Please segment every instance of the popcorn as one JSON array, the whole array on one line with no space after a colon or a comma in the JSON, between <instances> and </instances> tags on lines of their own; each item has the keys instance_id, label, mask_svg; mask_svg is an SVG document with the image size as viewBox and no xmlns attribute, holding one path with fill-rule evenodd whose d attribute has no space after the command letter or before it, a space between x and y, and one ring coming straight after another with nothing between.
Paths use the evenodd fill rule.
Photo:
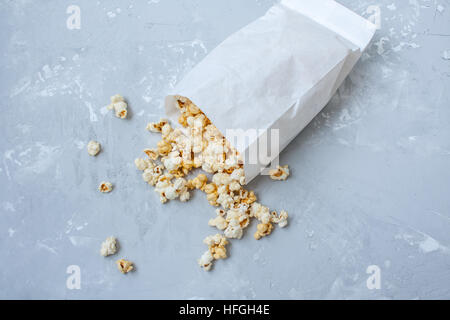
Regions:
<instances>
[{"instance_id":1,"label":"popcorn","mask_svg":"<svg viewBox=\"0 0 450 320\"><path fill-rule=\"evenodd\" d=\"M287 226L288 222L287 221L288 217L288 213L286 211L282 210L278 216L277 216L276 212L273 212L272 215L272 222L278 224L278 226L282 228L286 226Z\"/></svg>"},{"instance_id":2,"label":"popcorn","mask_svg":"<svg viewBox=\"0 0 450 320\"><path fill-rule=\"evenodd\" d=\"M155 165L152 161L147 159L146 159L139 158L135 159L135 164L138 170L143 171L150 168L151 169L152 169L156 166Z\"/></svg>"},{"instance_id":3,"label":"popcorn","mask_svg":"<svg viewBox=\"0 0 450 320\"><path fill-rule=\"evenodd\" d=\"M162 140L158 142L157 145L158 146L157 151L160 155L166 155L172 150L172 146L169 142L165 140Z\"/></svg>"},{"instance_id":4,"label":"popcorn","mask_svg":"<svg viewBox=\"0 0 450 320\"><path fill-rule=\"evenodd\" d=\"M273 169L269 171L270 178L274 180L286 180L290 173L288 166L289 165L281 166L277 165L277 169Z\"/></svg>"},{"instance_id":5,"label":"popcorn","mask_svg":"<svg viewBox=\"0 0 450 320\"><path fill-rule=\"evenodd\" d=\"M228 227L228 223L225 218L221 217L223 216L218 215L216 218L212 219L210 219L208 223L211 226L216 227L218 228L216 229L223 230Z\"/></svg>"},{"instance_id":6,"label":"popcorn","mask_svg":"<svg viewBox=\"0 0 450 320\"><path fill-rule=\"evenodd\" d=\"M216 191L217 190L217 186L213 183L209 183L211 184L206 184L203 186L203 190L206 194L210 194Z\"/></svg>"},{"instance_id":7,"label":"popcorn","mask_svg":"<svg viewBox=\"0 0 450 320\"><path fill-rule=\"evenodd\" d=\"M100 152L101 146L99 142L92 140L87 144L87 151L89 155L94 156L95 156Z\"/></svg>"},{"instance_id":8,"label":"popcorn","mask_svg":"<svg viewBox=\"0 0 450 320\"><path fill-rule=\"evenodd\" d=\"M216 201L217 201L218 204L222 205L222 207L226 209L231 207L234 203L234 199L230 194L223 192L225 193L219 193L219 195Z\"/></svg>"},{"instance_id":9,"label":"popcorn","mask_svg":"<svg viewBox=\"0 0 450 320\"><path fill-rule=\"evenodd\" d=\"M190 184L193 188L198 189L202 189L206 184L207 180L207 176L204 174L200 174L192 180L190 180Z\"/></svg>"},{"instance_id":10,"label":"popcorn","mask_svg":"<svg viewBox=\"0 0 450 320\"><path fill-rule=\"evenodd\" d=\"M146 169L144 171L142 175L144 181L153 186L158 182L158 180L162 174L163 172L164 167L161 165L157 165L159 166L150 166Z\"/></svg>"},{"instance_id":11,"label":"popcorn","mask_svg":"<svg viewBox=\"0 0 450 320\"><path fill-rule=\"evenodd\" d=\"M167 200L173 200L180 197L180 201L184 202L189 200L190 196L187 186L187 181L182 178L176 178L173 183L171 181L174 177L170 174L165 174L160 176L157 181L155 187L155 192L159 193L160 197L160 201L163 203L167 202Z\"/></svg>"},{"instance_id":12,"label":"popcorn","mask_svg":"<svg viewBox=\"0 0 450 320\"><path fill-rule=\"evenodd\" d=\"M108 111L109 110L113 110L114 109L116 117L122 118L123 119L127 117L127 104L122 96L118 94L116 94L110 98L111 102L111 104L107 106Z\"/></svg>"},{"instance_id":13,"label":"popcorn","mask_svg":"<svg viewBox=\"0 0 450 320\"><path fill-rule=\"evenodd\" d=\"M169 122L167 119L160 119L160 121L159 122L155 122L149 123L148 124L146 128L148 131L155 132L155 133L162 132L162 128Z\"/></svg>"},{"instance_id":14,"label":"popcorn","mask_svg":"<svg viewBox=\"0 0 450 320\"><path fill-rule=\"evenodd\" d=\"M205 271L209 271L211 269L212 265L212 263L214 259L210 251L208 249L201 257L198 261L198 264L202 267L203 267Z\"/></svg>"},{"instance_id":15,"label":"popcorn","mask_svg":"<svg viewBox=\"0 0 450 320\"><path fill-rule=\"evenodd\" d=\"M213 206L219 206L219 204L217 202L218 196L217 192L214 192L206 195L208 196L206 197L209 203Z\"/></svg>"},{"instance_id":16,"label":"popcorn","mask_svg":"<svg viewBox=\"0 0 450 320\"><path fill-rule=\"evenodd\" d=\"M213 260L223 259L227 258L226 249L225 247L228 243L227 239L221 234L217 234L215 235L206 237L203 242L208 246L208 251L205 252L198 261L199 265L204 268L205 271L209 271L211 268Z\"/></svg>"},{"instance_id":17,"label":"popcorn","mask_svg":"<svg viewBox=\"0 0 450 320\"><path fill-rule=\"evenodd\" d=\"M248 226L250 222L250 218L247 212L247 207L241 207L236 209L231 209L227 212L226 219L228 225L224 233L227 238L235 238L240 239L243 234L243 230Z\"/></svg>"},{"instance_id":18,"label":"popcorn","mask_svg":"<svg viewBox=\"0 0 450 320\"><path fill-rule=\"evenodd\" d=\"M98 188L100 192L104 193L108 193L112 191L113 187L113 185L109 182L101 182L101 183Z\"/></svg>"},{"instance_id":19,"label":"popcorn","mask_svg":"<svg viewBox=\"0 0 450 320\"><path fill-rule=\"evenodd\" d=\"M266 207L256 202L254 203L253 203L250 209L250 214L251 216L256 218L264 224L270 223L271 219L271 215L268 207Z\"/></svg>"},{"instance_id":20,"label":"popcorn","mask_svg":"<svg viewBox=\"0 0 450 320\"><path fill-rule=\"evenodd\" d=\"M158 151L157 149L151 149L147 148L148 149L144 149L143 153L144 152L150 159L155 161L157 160L159 156Z\"/></svg>"},{"instance_id":21,"label":"popcorn","mask_svg":"<svg viewBox=\"0 0 450 320\"><path fill-rule=\"evenodd\" d=\"M273 226L270 222L268 223L262 223L257 225L257 230L254 235L254 238L257 240L268 235L272 232Z\"/></svg>"},{"instance_id":22,"label":"popcorn","mask_svg":"<svg viewBox=\"0 0 450 320\"><path fill-rule=\"evenodd\" d=\"M176 171L180 168L182 162L182 158L180 157L180 153L177 151L172 151L166 156L161 159L162 162L165 167L169 172Z\"/></svg>"},{"instance_id":23,"label":"popcorn","mask_svg":"<svg viewBox=\"0 0 450 320\"><path fill-rule=\"evenodd\" d=\"M109 236L103 243L102 241L100 253L101 255L106 257L106 256L115 254L117 250L117 242L115 237Z\"/></svg>"},{"instance_id":24,"label":"popcorn","mask_svg":"<svg viewBox=\"0 0 450 320\"><path fill-rule=\"evenodd\" d=\"M125 260L126 259L119 259L121 260L117 260L116 263L120 272L124 274L125 274L133 270L134 269L133 262Z\"/></svg>"},{"instance_id":25,"label":"popcorn","mask_svg":"<svg viewBox=\"0 0 450 320\"><path fill-rule=\"evenodd\" d=\"M288 214L282 210L279 215L274 211L270 212L269 208L257 202L257 198L254 192L243 187L246 183L242 160L239 154L229 143L198 107L185 97L176 96L180 113L178 121L185 129L173 128L166 119L162 119L158 122L147 124L147 130L161 133L162 138L157 144L157 149L144 149L149 159L136 159L135 163L138 169L143 171L143 179L149 184L155 186L155 190L159 195L162 203L175 199L185 202L190 199L190 190L198 189L205 192L207 201L216 208L216 217L209 220L209 225L223 231L224 235L218 234L205 238L204 242L208 245L208 250L198 260L199 265L206 270L210 270L214 260L226 258L227 254L225 246L228 242L227 238L240 239L253 217L260 221L254 234L255 240L270 234L273 229L273 224L283 227L287 225ZM187 180L183 178L196 168L200 168L205 172L212 174L211 182L208 183L208 178L203 172L191 179ZM280 180L286 179L289 174L288 166L279 167L274 175ZM158 166L154 161L161 161Z\"/></svg>"}]
</instances>

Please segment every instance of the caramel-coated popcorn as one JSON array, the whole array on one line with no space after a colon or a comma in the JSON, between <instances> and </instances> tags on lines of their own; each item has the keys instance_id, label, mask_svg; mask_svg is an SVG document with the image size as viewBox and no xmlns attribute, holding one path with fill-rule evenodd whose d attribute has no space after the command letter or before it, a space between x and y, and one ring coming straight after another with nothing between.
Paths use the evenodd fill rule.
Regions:
<instances>
[{"instance_id":1,"label":"caramel-coated popcorn","mask_svg":"<svg viewBox=\"0 0 450 320\"><path fill-rule=\"evenodd\" d=\"M112 191L113 187L112 183L108 182L101 182L98 188L100 192L104 193L108 193Z\"/></svg>"},{"instance_id":2,"label":"caramel-coated popcorn","mask_svg":"<svg viewBox=\"0 0 450 320\"><path fill-rule=\"evenodd\" d=\"M286 180L290 173L288 165L282 166L277 165L277 169L273 169L269 171L270 178L274 180Z\"/></svg>"},{"instance_id":3,"label":"caramel-coated popcorn","mask_svg":"<svg viewBox=\"0 0 450 320\"><path fill-rule=\"evenodd\" d=\"M133 262L123 259L119 259L121 260L117 260L116 263L118 268L121 273L125 274L133 270L134 269Z\"/></svg>"},{"instance_id":4,"label":"caramel-coated popcorn","mask_svg":"<svg viewBox=\"0 0 450 320\"><path fill-rule=\"evenodd\" d=\"M139 158L135 160L136 167L143 172L143 180L154 187L162 203L179 198L183 202L189 200L190 196L189 190L201 189L206 195L206 199L211 205L217 207L216 216L208 221L209 225L224 232L219 234L205 238L204 242L208 245L208 249L197 262L205 270L210 270L214 260L227 258L226 246L230 238L241 239L252 218L260 220L254 238L259 239L270 234L273 228L273 223L281 227L286 226L288 215L282 210L278 216L276 212L270 212L269 208L258 203L254 191L244 189L245 181L245 175L240 155L229 143L201 110L185 97L177 96L178 108L180 112L178 123L182 125L185 129L173 128L168 120L164 119L147 125L147 130L160 133L162 138L157 144L157 149L144 149L149 159L145 160ZM288 166L277 168L281 173L275 172L276 179L285 179L289 173ZM201 173L192 178L184 178L198 167L212 177L209 183L207 174ZM153 161L160 161L159 165Z\"/></svg>"},{"instance_id":5,"label":"caramel-coated popcorn","mask_svg":"<svg viewBox=\"0 0 450 320\"><path fill-rule=\"evenodd\" d=\"M118 94L116 94L110 98L111 102L107 107L108 110L114 110L116 117L123 119L127 117L127 104L122 96Z\"/></svg>"}]
</instances>

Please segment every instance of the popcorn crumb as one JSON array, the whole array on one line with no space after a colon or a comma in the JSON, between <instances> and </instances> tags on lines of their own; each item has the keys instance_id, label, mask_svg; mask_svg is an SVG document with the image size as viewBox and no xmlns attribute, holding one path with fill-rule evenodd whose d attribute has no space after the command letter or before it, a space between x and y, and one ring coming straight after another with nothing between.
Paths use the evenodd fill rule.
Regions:
<instances>
[{"instance_id":1,"label":"popcorn crumb","mask_svg":"<svg viewBox=\"0 0 450 320\"><path fill-rule=\"evenodd\" d=\"M120 272L124 274L125 274L133 270L134 269L133 262L125 260L126 259L119 259L121 260L117 260L116 263Z\"/></svg>"},{"instance_id":2,"label":"popcorn crumb","mask_svg":"<svg viewBox=\"0 0 450 320\"><path fill-rule=\"evenodd\" d=\"M269 171L270 178L274 180L286 180L290 173L289 170L288 165L282 166L277 165L277 169L273 169Z\"/></svg>"},{"instance_id":3,"label":"popcorn crumb","mask_svg":"<svg viewBox=\"0 0 450 320\"><path fill-rule=\"evenodd\" d=\"M94 156L95 156L100 152L101 146L99 142L92 140L87 144L87 151L89 155Z\"/></svg>"},{"instance_id":4,"label":"popcorn crumb","mask_svg":"<svg viewBox=\"0 0 450 320\"><path fill-rule=\"evenodd\" d=\"M100 192L104 193L108 193L112 191L113 187L113 185L109 182L101 182L101 183L98 188Z\"/></svg>"},{"instance_id":5,"label":"popcorn crumb","mask_svg":"<svg viewBox=\"0 0 450 320\"><path fill-rule=\"evenodd\" d=\"M123 119L127 117L127 104L122 96L118 94L116 94L110 98L111 102L107 107L108 110L114 110L115 112L116 117Z\"/></svg>"},{"instance_id":6,"label":"popcorn crumb","mask_svg":"<svg viewBox=\"0 0 450 320\"><path fill-rule=\"evenodd\" d=\"M262 223L257 225L257 230L254 235L254 238L257 240L268 235L272 232L273 228L273 225L270 223Z\"/></svg>"},{"instance_id":7,"label":"popcorn crumb","mask_svg":"<svg viewBox=\"0 0 450 320\"><path fill-rule=\"evenodd\" d=\"M102 241L100 253L101 255L106 257L107 256L115 254L117 250L117 241L115 237L111 236L110 235L103 243Z\"/></svg>"}]
</instances>

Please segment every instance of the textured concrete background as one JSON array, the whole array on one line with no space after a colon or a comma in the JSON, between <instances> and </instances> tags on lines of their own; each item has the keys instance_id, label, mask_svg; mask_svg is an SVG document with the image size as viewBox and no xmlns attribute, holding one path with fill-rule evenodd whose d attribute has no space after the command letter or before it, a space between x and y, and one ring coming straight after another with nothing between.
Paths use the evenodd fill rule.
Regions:
<instances>
[{"instance_id":1,"label":"textured concrete background","mask_svg":"<svg viewBox=\"0 0 450 320\"><path fill-rule=\"evenodd\" d=\"M253 240L254 222L242 240L232 240L230 258L216 263L213 271L206 273L198 267L196 261L206 248L202 243L203 237L216 232L206 223L215 213L200 192L188 203L172 202L161 206L155 192L143 182L133 163L144 147L153 146L159 137L145 131L146 123L163 115L162 97L190 69L227 36L263 14L275 2L270 0L194 1L169 0L137 1L4 1L0 3L1 76L0 177L0 255L3 261L0 273L0 298L221 298L377 298L409 299L450 298L450 59L450 12L450 0L344 0L340 2L365 17L373 15L366 10L374 4L380 7L381 27L370 47L332 101L281 155L281 163L290 165L293 174L286 182L273 182L267 177L259 177L250 184L263 203L275 209L286 209L291 215L290 225L259 241ZM123 121L106 112L104 107L114 93L122 93L129 102L131 118ZM102 241L111 234L119 238L121 248L117 256L102 258L98 252ZM81 30L68 30L66 9L71 3L81 7ZM69 290L66 286L68 265L78 265L81 270L81 290ZM381 273L381 290L369 290L366 285L368 265L378 265ZM124 276L117 271L114 260L125 256L136 263L136 272ZM97 139L104 147L97 158L88 157L85 147L89 139ZM96 188L102 179L115 183L115 191L101 195Z\"/></svg>"}]
</instances>

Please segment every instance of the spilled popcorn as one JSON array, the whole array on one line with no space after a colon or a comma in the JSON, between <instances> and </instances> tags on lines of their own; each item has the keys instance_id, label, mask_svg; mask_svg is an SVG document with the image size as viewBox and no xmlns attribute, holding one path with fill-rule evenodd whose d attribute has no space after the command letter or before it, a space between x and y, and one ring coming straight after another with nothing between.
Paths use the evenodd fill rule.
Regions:
<instances>
[{"instance_id":1,"label":"spilled popcorn","mask_svg":"<svg viewBox=\"0 0 450 320\"><path fill-rule=\"evenodd\" d=\"M117 250L117 241L115 237L109 236L111 237L106 238L106 240L101 244L101 248L100 253L101 255L106 257L107 256L115 254Z\"/></svg>"},{"instance_id":2,"label":"spilled popcorn","mask_svg":"<svg viewBox=\"0 0 450 320\"><path fill-rule=\"evenodd\" d=\"M100 152L101 146L99 142L92 140L87 144L87 151L89 155L94 156L95 156Z\"/></svg>"},{"instance_id":3,"label":"spilled popcorn","mask_svg":"<svg viewBox=\"0 0 450 320\"><path fill-rule=\"evenodd\" d=\"M101 182L101 183L98 188L100 192L104 193L108 193L112 191L113 188L112 183L108 182Z\"/></svg>"},{"instance_id":4,"label":"spilled popcorn","mask_svg":"<svg viewBox=\"0 0 450 320\"><path fill-rule=\"evenodd\" d=\"M114 110L116 117L123 119L127 117L127 104L122 96L118 94L116 94L110 98L111 102L107 107L108 110Z\"/></svg>"},{"instance_id":5,"label":"spilled popcorn","mask_svg":"<svg viewBox=\"0 0 450 320\"><path fill-rule=\"evenodd\" d=\"M278 164L277 169L273 169L269 171L270 178L274 180L286 180L290 173L288 166L288 165L283 166L279 166Z\"/></svg>"},{"instance_id":6,"label":"spilled popcorn","mask_svg":"<svg viewBox=\"0 0 450 320\"><path fill-rule=\"evenodd\" d=\"M153 186L162 203L176 199L184 202L190 200L190 191L197 189L205 193L207 201L216 208L216 217L209 220L208 224L224 233L205 237L204 243L208 246L208 250L198 260L199 265L205 270L210 270L214 260L227 258L226 246L229 239L241 239L252 218L259 220L256 232L254 236L257 240L270 234L276 224L281 227L287 226L288 213L282 210L279 215L274 211L270 212L269 208L257 202L257 198L254 192L245 189L245 176L242 161L238 153L229 143L198 107L185 97L178 96L177 100L180 113L178 121L185 129L173 128L167 119L162 119L158 122L149 123L146 129L152 132L161 133L162 138L154 149L144 149L147 158L139 158L134 161L138 170L143 171L142 176L144 181ZM289 174L288 166L278 167L280 173L276 172L274 176L280 180L286 179ZM191 179L185 178L193 169L201 169L205 172L212 175L212 179L208 181L208 175L201 173Z\"/></svg>"},{"instance_id":7,"label":"spilled popcorn","mask_svg":"<svg viewBox=\"0 0 450 320\"><path fill-rule=\"evenodd\" d=\"M133 270L134 269L133 262L125 260L126 259L119 259L121 260L117 260L116 263L118 268L121 273L125 274Z\"/></svg>"}]
</instances>

